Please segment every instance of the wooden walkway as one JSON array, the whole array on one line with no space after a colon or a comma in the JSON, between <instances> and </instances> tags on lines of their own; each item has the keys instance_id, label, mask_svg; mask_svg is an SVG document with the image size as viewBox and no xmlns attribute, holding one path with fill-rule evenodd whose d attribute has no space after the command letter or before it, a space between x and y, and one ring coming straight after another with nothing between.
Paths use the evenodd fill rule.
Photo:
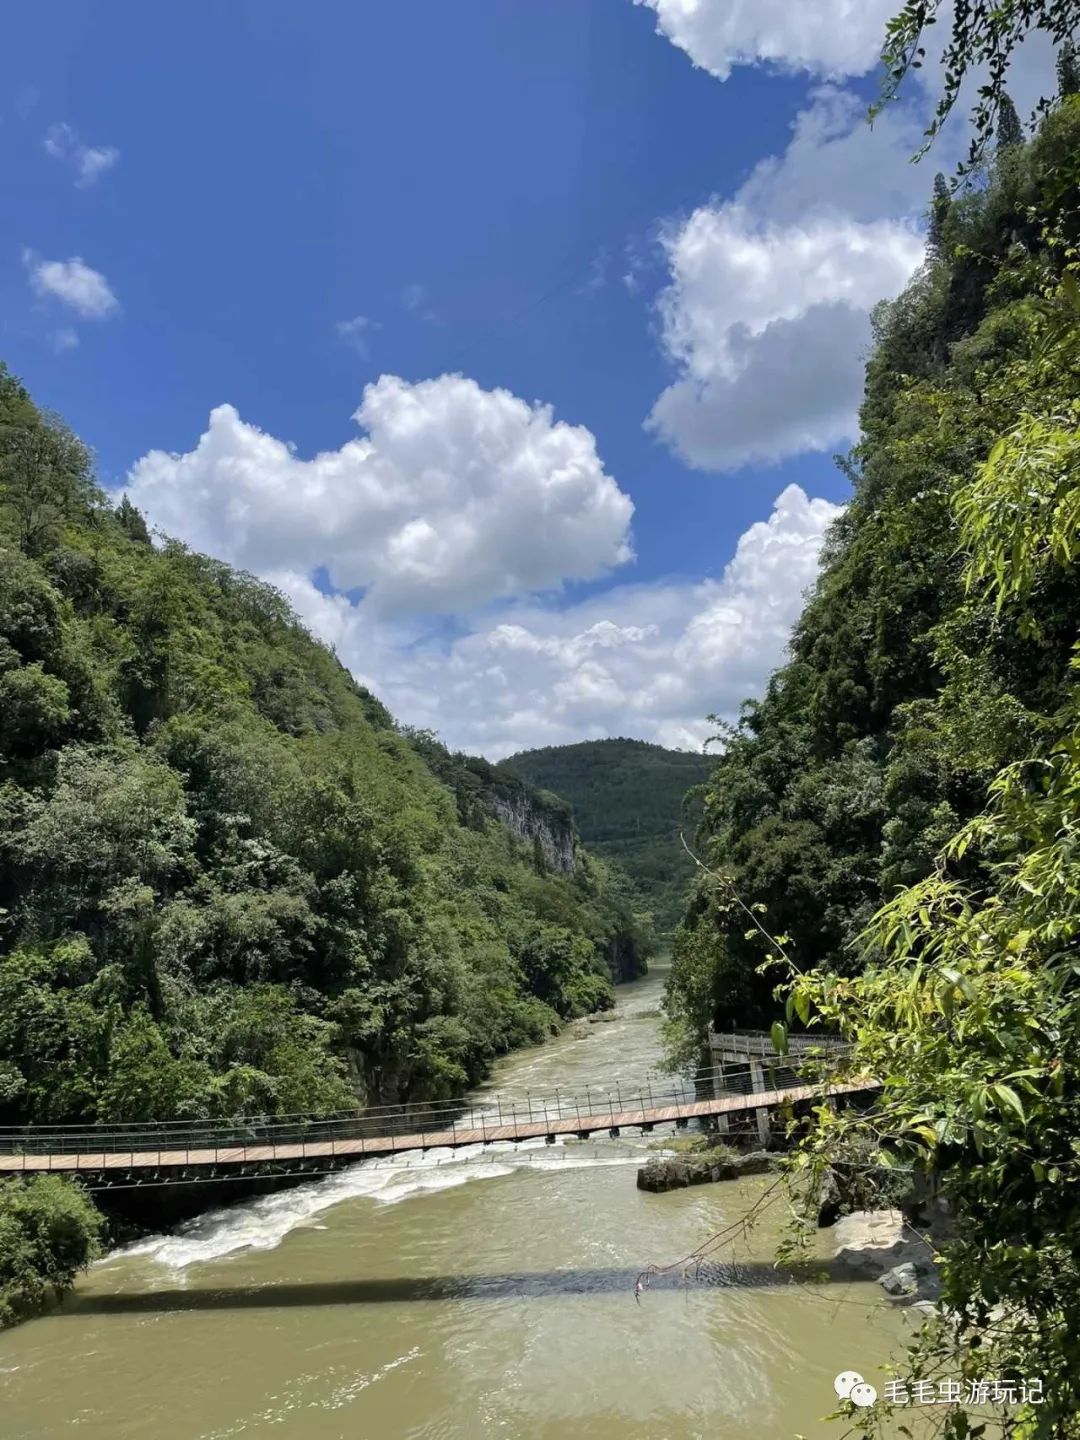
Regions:
<instances>
[{"instance_id":1,"label":"wooden walkway","mask_svg":"<svg viewBox=\"0 0 1080 1440\"><path fill-rule=\"evenodd\" d=\"M584 1138L592 1134L718 1116L773 1109L828 1096L858 1093L880 1088L868 1081L830 1085L800 1085L743 1094L730 1094L657 1106L631 1102L633 1108L607 1108L591 1115L565 1111L540 1120L485 1121L481 1114L466 1125L364 1138L317 1138L296 1142L259 1143L216 1147L206 1146L122 1149L11 1153L0 1154L0 1174L51 1172L101 1173L241 1166L315 1160L357 1160L409 1151L449 1148L570 1135Z\"/></svg>"}]
</instances>

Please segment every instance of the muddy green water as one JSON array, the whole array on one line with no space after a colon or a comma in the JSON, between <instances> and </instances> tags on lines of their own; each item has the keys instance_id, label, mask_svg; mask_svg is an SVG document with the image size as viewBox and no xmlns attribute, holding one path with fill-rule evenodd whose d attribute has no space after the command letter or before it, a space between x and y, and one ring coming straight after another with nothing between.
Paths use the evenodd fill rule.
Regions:
<instances>
[{"instance_id":1,"label":"muddy green water","mask_svg":"<svg viewBox=\"0 0 1080 1440\"><path fill-rule=\"evenodd\" d=\"M779 1440L796 1435L840 1437L846 1426L819 1422L834 1405L832 1378L844 1368L878 1379L878 1366L899 1348L908 1325L867 1282L813 1288L784 1284L770 1271L771 1245L783 1218L774 1204L748 1241L725 1247L721 1284L651 1288L636 1302L634 1278L646 1264L676 1261L747 1210L768 1178L652 1196L635 1189L635 1168L648 1152L649 1137L500 1150L491 1158L443 1154L367 1163L320 1182L204 1216L177 1235L144 1242L94 1268L61 1311L0 1336L0 1440L135 1440L224 1440L237 1436L300 1440L479 1440L494 1437L572 1440ZM622 989L615 1021L574 1027L549 1045L505 1060L488 1088L506 1094L595 1087L644 1075L659 1059L657 1006L663 977L660 972Z\"/></svg>"}]
</instances>

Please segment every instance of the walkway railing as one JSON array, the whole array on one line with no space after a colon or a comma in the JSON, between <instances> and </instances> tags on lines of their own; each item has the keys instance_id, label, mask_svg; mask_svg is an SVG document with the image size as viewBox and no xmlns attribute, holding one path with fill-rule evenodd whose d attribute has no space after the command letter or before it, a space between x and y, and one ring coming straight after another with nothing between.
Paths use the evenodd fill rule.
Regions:
<instances>
[{"instance_id":1,"label":"walkway railing","mask_svg":"<svg viewBox=\"0 0 1080 1440\"><path fill-rule=\"evenodd\" d=\"M770 1032L764 1031L743 1030L730 1032L709 1031L709 1047L714 1054L743 1055L759 1058L776 1058L777 1052ZM850 1044L839 1037L815 1033L787 1035L788 1055L806 1059L816 1054L825 1057L843 1055L851 1049Z\"/></svg>"},{"instance_id":2,"label":"walkway railing","mask_svg":"<svg viewBox=\"0 0 1080 1440\"><path fill-rule=\"evenodd\" d=\"M415 1145L485 1143L519 1130L543 1134L547 1125L571 1134L576 1125L585 1130L653 1122L627 1118L649 1112L671 1112L664 1120L700 1113L700 1101L714 1095L784 1090L805 1084L797 1061L773 1055L775 1065L713 1066L686 1077L656 1076L626 1085L587 1086L581 1092L485 1098L482 1094L465 1099L367 1107L361 1113L340 1113L328 1116L294 1115L273 1119L259 1118L193 1119L151 1123L38 1126L0 1130L0 1163L5 1157L126 1155L134 1157L144 1151L181 1156L195 1152L218 1152L225 1161L237 1150L317 1147L326 1154L340 1142L344 1153L360 1155L394 1147L393 1138L407 1136Z\"/></svg>"}]
</instances>

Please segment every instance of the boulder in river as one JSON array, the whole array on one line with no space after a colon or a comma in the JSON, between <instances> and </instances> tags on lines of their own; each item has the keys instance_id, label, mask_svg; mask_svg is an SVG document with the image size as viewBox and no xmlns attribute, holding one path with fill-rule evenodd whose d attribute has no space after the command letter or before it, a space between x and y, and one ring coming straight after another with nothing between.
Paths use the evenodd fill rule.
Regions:
<instances>
[{"instance_id":1,"label":"boulder in river","mask_svg":"<svg viewBox=\"0 0 1080 1440\"><path fill-rule=\"evenodd\" d=\"M940 1294L940 1283L931 1248L923 1238L908 1226L899 1210L856 1211L839 1219L832 1228L835 1260L854 1274L877 1279L893 1303L908 1304L918 1301L934 1301Z\"/></svg>"},{"instance_id":2,"label":"boulder in river","mask_svg":"<svg viewBox=\"0 0 1080 1440\"><path fill-rule=\"evenodd\" d=\"M637 1187L655 1193L693 1185L738 1178L744 1175L765 1173L778 1167L778 1157L763 1151L739 1153L724 1144L712 1148L652 1158L637 1171Z\"/></svg>"}]
</instances>

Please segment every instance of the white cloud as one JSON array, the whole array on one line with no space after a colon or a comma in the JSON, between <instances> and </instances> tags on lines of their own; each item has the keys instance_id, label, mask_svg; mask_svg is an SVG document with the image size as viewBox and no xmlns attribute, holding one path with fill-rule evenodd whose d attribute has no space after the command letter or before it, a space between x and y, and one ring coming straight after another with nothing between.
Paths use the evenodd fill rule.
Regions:
<instances>
[{"instance_id":1,"label":"white cloud","mask_svg":"<svg viewBox=\"0 0 1080 1440\"><path fill-rule=\"evenodd\" d=\"M608 280L611 258L607 247L601 247L592 259L587 276L577 290L577 294L587 296L595 294L606 286Z\"/></svg>"},{"instance_id":2,"label":"white cloud","mask_svg":"<svg viewBox=\"0 0 1080 1440\"><path fill-rule=\"evenodd\" d=\"M678 367L679 376L658 399L647 423L693 467L722 470L775 461L800 452L825 450L856 435L864 350L869 338L868 311L879 299L897 294L923 256L923 239L909 223L885 220L864 222L825 213L786 225L757 221L743 205L702 206L665 238L672 280L659 299L665 351Z\"/></svg>"},{"instance_id":3,"label":"white cloud","mask_svg":"<svg viewBox=\"0 0 1080 1440\"><path fill-rule=\"evenodd\" d=\"M363 359L370 358L369 334L371 330L381 328L378 322L374 321L363 315L357 315L351 319L337 322L336 331L340 339L349 346Z\"/></svg>"},{"instance_id":4,"label":"white cloud","mask_svg":"<svg viewBox=\"0 0 1080 1440\"><path fill-rule=\"evenodd\" d=\"M823 76L862 75L877 67L887 21L897 9L896 0L634 0L656 11L658 31L686 53L694 64L725 80L736 65L768 63L789 71L804 71Z\"/></svg>"},{"instance_id":5,"label":"white cloud","mask_svg":"<svg viewBox=\"0 0 1080 1440\"><path fill-rule=\"evenodd\" d=\"M921 70L910 75L901 100L891 103L869 124L865 97L829 83L810 90L808 105L796 116L789 145L783 155L762 160L734 198L748 209L774 220L793 221L812 211L832 210L860 220L925 214L935 170L952 174L967 154L970 138L969 105L986 77L981 67L967 77L961 98L927 154L916 164L913 159L923 146L935 99L941 92L945 77L941 57L931 49ZM1025 121L1038 100L1055 89L1053 49L1045 35L1034 34L1014 51L1006 85Z\"/></svg>"},{"instance_id":6,"label":"white cloud","mask_svg":"<svg viewBox=\"0 0 1080 1440\"><path fill-rule=\"evenodd\" d=\"M896 0L633 0L656 13L656 31L686 53L694 65L725 81L736 66L766 64L788 72L805 73L828 79L862 76L878 69L887 24L900 7ZM1024 119L1040 98L1054 95L1054 47L1046 33L1033 29L1011 54L1005 84ZM902 90L908 101L925 111L920 131L930 120L930 98L941 94L945 71L942 52L952 30L948 6L937 28L925 31L921 41L926 50L921 69L908 74ZM988 76L985 67L977 66L966 77L955 109L957 133L967 127L967 112ZM936 142L934 151L951 150L947 163L934 158L921 169L953 168L967 143L957 134L952 145Z\"/></svg>"},{"instance_id":7,"label":"white cloud","mask_svg":"<svg viewBox=\"0 0 1080 1440\"><path fill-rule=\"evenodd\" d=\"M835 85L818 85L795 120L785 153L761 160L731 200L704 205L663 235L670 277L658 300L663 346L678 375L654 406L647 424L694 467L721 471L776 461L804 451L825 451L856 438L865 354L870 340L868 312L879 299L895 297L923 258L922 224L935 169L951 172L967 150L969 130L963 98L922 164L912 164L930 114L929 96L940 89L939 59L934 54L908 87L908 99L891 105L869 126L864 99ZM1052 85L1052 53L1044 37L1034 36L1016 52L1009 85L1025 110ZM719 11L702 4L672 6L673 13L693 16L695 25L719 25ZM737 3L724 7L725 25L749 14ZM972 94L981 77L974 75L966 88ZM769 21L769 6L757 8Z\"/></svg>"},{"instance_id":8,"label":"white cloud","mask_svg":"<svg viewBox=\"0 0 1080 1440\"><path fill-rule=\"evenodd\" d=\"M922 213L927 207L934 168L952 169L959 157L960 144L951 145L952 133L942 138L933 160L913 165L910 158L921 146L926 117L912 105L896 103L887 108L870 127L864 99L835 85L821 85L810 92L810 103L798 113L792 127L792 137L783 155L763 158L734 197L739 205L759 219L791 224L813 214L832 213L863 221Z\"/></svg>"},{"instance_id":9,"label":"white cloud","mask_svg":"<svg viewBox=\"0 0 1080 1440\"><path fill-rule=\"evenodd\" d=\"M52 342L56 352L60 353L77 348L80 342L78 334L73 327L62 327L52 334Z\"/></svg>"},{"instance_id":10,"label":"white cloud","mask_svg":"<svg viewBox=\"0 0 1080 1440\"><path fill-rule=\"evenodd\" d=\"M23 259L28 269L32 287L41 296L52 296L72 308L84 318L104 318L118 309L118 302L104 276L76 256L65 261L40 259L30 251L24 251Z\"/></svg>"},{"instance_id":11,"label":"white cloud","mask_svg":"<svg viewBox=\"0 0 1080 1440\"><path fill-rule=\"evenodd\" d=\"M69 125L63 123L52 126L45 136L44 149L51 157L71 166L75 173L75 184L81 188L89 187L119 160L119 151L113 146L96 147L83 144L76 133Z\"/></svg>"},{"instance_id":12,"label":"white cloud","mask_svg":"<svg viewBox=\"0 0 1080 1440\"><path fill-rule=\"evenodd\" d=\"M500 757L522 747L628 733L683 748L699 748L713 727L702 717L713 711L733 718L745 697L760 693L771 670L780 662L805 590L814 583L823 534L840 509L791 485L779 495L769 519L752 525L741 537L735 554L719 581L622 585L563 610L527 602L506 606L451 643L372 615L366 601L353 606L342 596L325 596L300 573L285 571L269 576L288 594L313 630L336 648L341 659L406 722L439 730L450 745Z\"/></svg>"},{"instance_id":13,"label":"white cloud","mask_svg":"<svg viewBox=\"0 0 1080 1440\"><path fill-rule=\"evenodd\" d=\"M412 282L405 286L400 295L402 307L420 320L429 324L441 324L441 318L436 310L431 306L427 287L419 282Z\"/></svg>"},{"instance_id":14,"label":"white cloud","mask_svg":"<svg viewBox=\"0 0 1080 1440\"><path fill-rule=\"evenodd\" d=\"M219 405L195 448L182 456L150 451L131 470L127 492L154 524L171 534L259 573L284 569L308 574L323 565L339 590L367 587L370 607L382 614L453 613L512 595L543 592L570 580L594 579L631 558L629 526L634 506L604 469L591 431L556 420L549 406L528 404L505 390L485 391L465 376L447 375L414 384L387 374L366 388L354 418L367 433L335 450L302 460L291 446L242 421L233 406Z\"/></svg>"},{"instance_id":15,"label":"white cloud","mask_svg":"<svg viewBox=\"0 0 1080 1440\"><path fill-rule=\"evenodd\" d=\"M811 89L782 155L763 158L731 199L716 199L661 232L670 276L657 301L663 350L677 372L652 409L646 425L693 467L719 471L772 463L799 453L826 451L855 439L866 349L870 340L869 311L877 301L897 295L923 258L922 220L933 172L909 163L925 129L924 96L892 105L869 127L865 99L832 83ZM711 71L725 77L732 64L765 59L794 68L827 73L859 73L872 66L885 19L875 5L816 0L803 6L736 0L640 0L657 10L659 28ZM950 134L939 148L955 158Z\"/></svg>"}]
</instances>

